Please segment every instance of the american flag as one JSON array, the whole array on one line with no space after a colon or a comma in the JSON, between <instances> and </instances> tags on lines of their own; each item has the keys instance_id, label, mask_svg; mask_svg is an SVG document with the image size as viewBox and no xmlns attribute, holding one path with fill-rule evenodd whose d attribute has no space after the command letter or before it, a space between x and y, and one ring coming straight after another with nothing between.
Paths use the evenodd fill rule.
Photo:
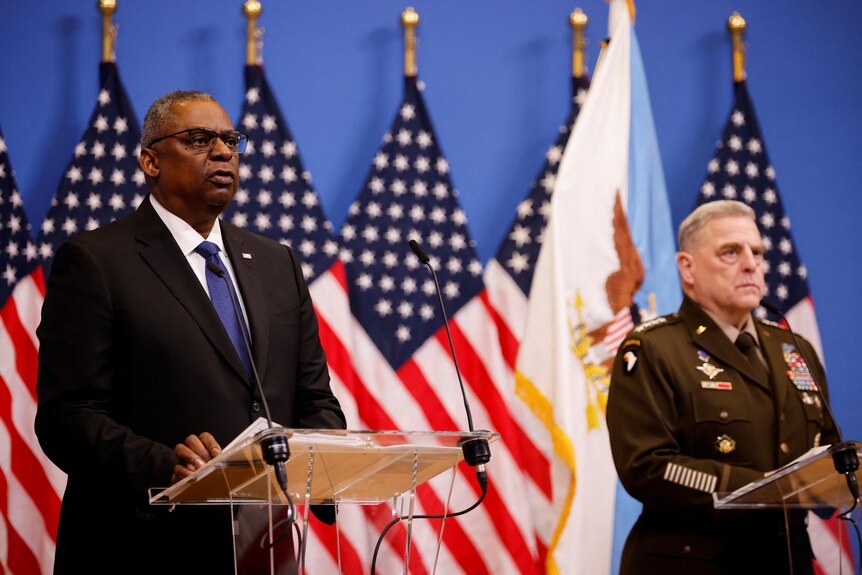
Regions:
<instances>
[{"instance_id":1,"label":"american flag","mask_svg":"<svg viewBox=\"0 0 862 575\"><path fill-rule=\"evenodd\" d=\"M236 225L290 246L298 252L318 318L321 340L326 353L333 391L340 401L348 419L348 428L358 428L352 401L355 380L347 347L343 342L352 323L345 284L343 264L338 258L338 243L312 184L312 178L303 165L299 151L261 65L246 65L245 70L245 98L237 128L249 135L248 149L240 156L240 187L233 201L222 217ZM335 531L312 518L310 540L307 544L307 563L310 573L337 572L339 556L344 573L365 571L364 555L366 520L356 509L341 509L338 526L346 532L336 541Z\"/></svg>"},{"instance_id":2,"label":"american flag","mask_svg":"<svg viewBox=\"0 0 862 575\"><path fill-rule=\"evenodd\" d=\"M775 171L769 159L759 124L745 82L734 83L734 100L733 107L714 155L707 167L707 175L699 193L698 205L714 200L727 199L743 201L754 209L765 247L764 262L766 297L776 305L788 319L794 331L802 335L812 343L822 359L823 355L813 302L807 280L807 270L802 262L791 234L791 226L779 194ZM844 529L835 518L826 522L810 513L809 530L818 564L815 568L821 573L854 572L848 536L839 537L839 530ZM843 546L843 570L838 557ZM763 317L766 313L761 307L756 312Z\"/></svg>"},{"instance_id":3,"label":"american flag","mask_svg":"<svg viewBox=\"0 0 862 575\"><path fill-rule=\"evenodd\" d=\"M246 90L242 113L238 128L249 135L248 149L240 156L240 187L233 201L222 217L240 227L248 229L294 248L301 256L306 280L311 283L337 261L338 249L331 222L327 219L312 184L310 175L303 166L298 149L260 65L246 65L245 70Z\"/></svg>"},{"instance_id":4,"label":"american flag","mask_svg":"<svg viewBox=\"0 0 862 575\"><path fill-rule=\"evenodd\" d=\"M547 223L548 207L562 156L589 87L589 78L585 75L572 78L572 106L565 123L561 125L556 139L545 155L545 161L531 185L527 195L517 207L515 216L493 260L489 263L485 279L493 304L497 311L497 326L506 362L514 371L516 357L526 318L526 308L536 263L542 243L542 233Z\"/></svg>"},{"instance_id":5,"label":"american flag","mask_svg":"<svg viewBox=\"0 0 862 575\"><path fill-rule=\"evenodd\" d=\"M700 189L698 205L718 199L743 201L754 209L766 249L764 263L766 286L766 297L773 301L784 314L811 297L807 282L807 271L800 258L790 231L790 221L786 214L779 194L773 167L769 159L745 82L736 82L734 86L735 99L733 108L713 157L708 164L706 178Z\"/></svg>"},{"instance_id":6,"label":"american flag","mask_svg":"<svg viewBox=\"0 0 862 575\"><path fill-rule=\"evenodd\" d=\"M47 277L56 250L66 239L79 233L97 228L133 211L146 194L144 176L138 165L140 130L132 107L121 83L116 63L103 61L100 65L100 89L95 107L83 137L77 145L46 217L43 221L37 244L40 258Z\"/></svg>"},{"instance_id":7,"label":"american flag","mask_svg":"<svg viewBox=\"0 0 862 575\"><path fill-rule=\"evenodd\" d=\"M373 160L370 173L340 232L351 309L357 323L351 343L355 368L363 393L355 402L362 425L374 429L430 430L447 431L468 429L465 412L431 273L410 250L408 240L415 239L429 256L439 278L454 343L477 429L499 430L503 439L492 445L488 495L481 506L464 516L446 521L439 560L435 555L439 521L414 522L410 572L428 573L436 567L443 573L538 573L537 550L524 499L522 442L524 435L512 417L510 396L480 264L450 177L449 169L414 77L406 77L403 101ZM472 470L463 465L456 480L450 510L464 509L481 495ZM450 484L434 480L417 491L417 503L422 513L441 514ZM402 532L388 535L378 562L385 573L398 571L404 549Z\"/></svg>"},{"instance_id":8,"label":"american flag","mask_svg":"<svg viewBox=\"0 0 862 575\"><path fill-rule=\"evenodd\" d=\"M5 251L2 258L9 258L15 249L23 250L27 260L42 267L9 273L7 280L20 279L3 308L4 340L0 346L5 411L3 418L7 425L3 441L12 447L0 451L10 458L4 462L5 485L0 486L9 496L9 569L14 573L51 572L60 502L65 485L65 476L50 463L41 451L32 429L36 408L36 381L38 342L35 332L39 322L45 288L44 283L56 250L63 241L78 233L95 228L132 211L142 199L144 180L137 163L140 131L133 111L120 81L116 63L100 63L100 89L95 109L82 139L76 147L35 245L29 242L29 229L24 220L11 214L0 222L19 222L27 236L0 242ZM9 191L3 190L6 205L0 209L17 209L21 216L20 199L11 182L11 173L4 153L5 177ZM21 258L17 257L3 262L11 270Z\"/></svg>"},{"instance_id":9,"label":"american flag","mask_svg":"<svg viewBox=\"0 0 862 575\"><path fill-rule=\"evenodd\" d=\"M38 265L37 251L31 236L31 227L24 211L22 199L16 187L5 141L0 132L0 572L20 575L51 572L61 498L66 478L42 453L33 429L36 407L36 381L38 348L35 334L45 290L42 270Z\"/></svg>"}]
</instances>

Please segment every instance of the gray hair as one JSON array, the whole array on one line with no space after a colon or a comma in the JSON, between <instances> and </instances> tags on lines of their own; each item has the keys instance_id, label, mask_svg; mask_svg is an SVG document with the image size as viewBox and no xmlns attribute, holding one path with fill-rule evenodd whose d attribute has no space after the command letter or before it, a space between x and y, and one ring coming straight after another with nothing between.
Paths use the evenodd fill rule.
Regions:
<instances>
[{"instance_id":1,"label":"gray hair","mask_svg":"<svg viewBox=\"0 0 862 575\"><path fill-rule=\"evenodd\" d=\"M745 216L756 222L756 216L754 210L745 203L734 200L719 200L701 204L683 220L679 227L678 236L679 251L688 251L692 244L694 236L710 221L718 218L734 216Z\"/></svg>"},{"instance_id":2,"label":"gray hair","mask_svg":"<svg viewBox=\"0 0 862 575\"><path fill-rule=\"evenodd\" d=\"M166 94L158 98L150 107L145 116L142 131L141 141L142 147L146 147L155 139L163 135L166 126L175 118L171 108L175 102L198 101L206 101L218 103L213 96L205 92L188 90L177 90Z\"/></svg>"}]
</instances>

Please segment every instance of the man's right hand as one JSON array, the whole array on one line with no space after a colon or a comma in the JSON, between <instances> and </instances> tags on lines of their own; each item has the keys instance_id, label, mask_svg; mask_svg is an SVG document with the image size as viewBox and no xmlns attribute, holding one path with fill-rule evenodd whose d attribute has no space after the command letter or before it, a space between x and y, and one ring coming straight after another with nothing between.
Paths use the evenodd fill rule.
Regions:
<instances>
[{"instance_id":1,"label":"man's right hand","mask_svg":"<svg viewBox=\"0 0 862 575\"><path fill-rule=\"evenodd\" d=\"M221 453L221 448L213 436L208 432L204 432L198 435L191 434L185 439L184 443L176 445L175 452L182 463L175 465L173 474L171 480L172 485L191 475L203 466L209 461Z\"/></svg>"}]
</instances>

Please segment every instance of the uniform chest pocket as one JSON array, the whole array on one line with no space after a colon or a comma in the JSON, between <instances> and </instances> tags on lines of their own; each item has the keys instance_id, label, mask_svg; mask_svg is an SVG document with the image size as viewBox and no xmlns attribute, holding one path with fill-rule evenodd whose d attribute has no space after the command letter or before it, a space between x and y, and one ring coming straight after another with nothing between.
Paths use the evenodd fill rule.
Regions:
<instances>
[{"instance_id":1,"label":"uniform chest pocket","mask_svg":"<svg viewBox=\"0 0 862 575\"><path fill-rule=\"evenodd\" d=\"M744 395L731 392L719 391L710 391L701 393L692 393L693 418L696 424L711 422L719 424L728 424L736 422L751 422L751 407L748 400Z\"/></svg>"},{"instance_id":2,"label":"uniform chest pocket","mask_svg":"<svg viewBox=\"0 0 862 575\"><path fill-rule=\"evenodd\" d=\"M710 391L692 393L692 403L693 437L687 447L694 456L716 459L729 464L750 465L753 455L750 450L754 443L744 440L755 434L752 417L756 415L752 409L749 396L744 393L725 391Z\"/></svg>"},{"instance_id":3,"label":"uniform chest pocket","mask_svg":"<svg viewBox=\"0 0 862 575\"><path fill-rule=\"evenodd\" d=\"M816 396L814 392L799 392L799 400L805 414L806 419L811 423L820 426L824 425L823 416L823 411L819 397Z\"/></svg>"}]
</instances>

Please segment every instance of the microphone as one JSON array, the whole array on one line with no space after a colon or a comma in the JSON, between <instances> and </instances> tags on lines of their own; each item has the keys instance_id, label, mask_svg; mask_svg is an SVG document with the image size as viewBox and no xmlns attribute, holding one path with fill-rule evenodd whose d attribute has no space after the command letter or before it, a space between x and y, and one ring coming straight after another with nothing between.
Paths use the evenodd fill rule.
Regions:
<instances>
[{"instance_id":1,"label":"microphone","mask_svg":"<svg viewBox=\"0 0 862 575\"><path fill-rule=\"evenodd\" d=\"M448 320L438 280L434 268L430 263L430 259L416 240L410 239L409 245L422 264L426 265L431 271L446 332L459 383L468 422L468 427L470 432L474 431L472 415L462 379L461 373L454 347ZM483 438L473 438L466 441L461 445L465 460L471 467L476 467L477 477L484 490L487 484L487 476L484 464L490 460L490 450L488 441Z\"/></svg>"},{"instance_id":2,"label":"microphone","mask_svg":"<svg viewBox=\"0 0 862 575\"><path fill-rule=\"evenodd\" d=\"M821 403L833 424L838 436L838 442L829 448L836 471L845 475L848 487L855 501L859 499L860 493L855 473L859 466L859 461L854 442L845 442L838 423L833 414L818 382L814 379L814 375L809 370ZM764 298L760 302L760 306L783 320L800 354L807 365L813 365L805 355L803 348L791 327L787 318L776 305Z\"/></svg>"},{"instance_id":3,"label":"microphone","mask_svg":"<svg viewBox=\"0 0 862 575\"><path fill-rule=\"evenodd\" d=\"M211 261L206 260L207 269L222 279L227 286L236 318L242 335L244 345L250 360L254 382L260 395L269 429L260 432L256 435L261 437L261 445L265 462L273 466L278 483L285 495L290 499L287 489L287 478L285 463L290 458L290 453L287 439L283 433L274 427L269 408L252 354L251 347L237 300L229 280L223 269Z\"/></svg>"},{"instance_id":4,"label":"microphone","mask_svg":"<svg viewBox=\"0 0 862 575\"><path fill-rule=\"evenodd\" d=\"M482 491L480 498L466 509L451 513L447 510L441 515L423 515L413 516L414 519L422 518L429 519L444 519L460 516L470 512L481 504L487 494L488 487L487 474L484 464L490 460L490 450L488 441L483 438L471 438L461 443L465 461L472 467L476 468L477 479ZM474 432L472 417L453 343L441 291L435 270L430 264L430 259L415 239L410 239L409 245L422 264L427 265L432 274L448 338L451 353L454 363L464 403L470 432ZM401 516L393 518L380 533L372 555L371 568L371 573L374 574L379 549L382 542L389 529L405 518Z\"/></svg>"}]
</instances>

